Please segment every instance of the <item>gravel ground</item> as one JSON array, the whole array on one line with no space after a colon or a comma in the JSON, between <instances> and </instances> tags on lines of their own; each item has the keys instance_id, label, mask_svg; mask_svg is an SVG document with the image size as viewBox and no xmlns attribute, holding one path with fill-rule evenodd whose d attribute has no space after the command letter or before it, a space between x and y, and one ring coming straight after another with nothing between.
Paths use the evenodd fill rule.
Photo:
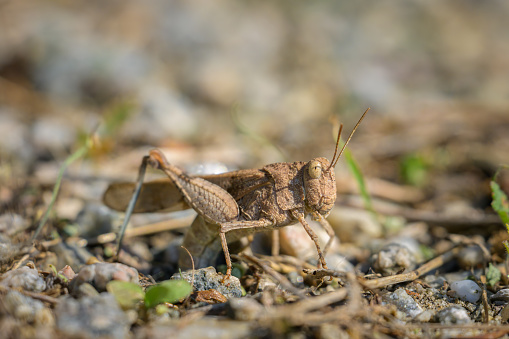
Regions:
<instances>
[{"instance_id":1,"label":"gravel ground","mask_svg":"<svg viewBox=\"0 0 509 339\"><path fill-rule=\"evenodd\" d=\"M0 329L4 338L61 337L191 337L215 338L274 337L503 337L509 332L509 284L504 219L492 209L493 191L508 194L509 103L507 17L509 6L504 2L387 3L378 1L290 3L216 1L132 1L70 2L6 0L0 6ZM153 195L145 203L158 213L135 213L131 219L120 254L116 256L115 238L125 214L105 206L102 197L109 185L135 181L142 158L153 148L159 148L171 162L191 174L202 175L264 166L276 162L308 161L321 155L331 159L340 121L347 135L366 108L370 109L336 168L337 200L327 219L336 234L325 258L329 269L317 269L317 248L300 224L281 228L278 241L272 232L261 232L228 244L233 258L233 278L224 280L225 264L219 240L203 245L204 236L193 223L194 211L161 212L157 206L171 207L167 195ZM191 292L151 305L148 297L156 287L172 291L181 277L192 285ZM181 248L186 234L204 255L194 257L194 274L186 251ZM307 220L323 247L330 237L318 221ZM132 193L120 189L114 201L124 207ZM162 172L149 169L146 181L165 178ZM49 210L40 232L35 230ZM502 197L500 211L509 207ZM156 185L153 192L169 192Z\"/></svg>"}]
</instances>

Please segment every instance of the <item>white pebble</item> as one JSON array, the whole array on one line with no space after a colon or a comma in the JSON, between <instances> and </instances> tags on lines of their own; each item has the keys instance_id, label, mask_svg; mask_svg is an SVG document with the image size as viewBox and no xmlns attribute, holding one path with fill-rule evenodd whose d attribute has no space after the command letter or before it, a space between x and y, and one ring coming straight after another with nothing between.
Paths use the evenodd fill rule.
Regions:
<instances>
[{"instance_id":1,"label":"white pebble","mask_svg":"<svg viewBox=\"0 0 509 339\"><path fill-rule=\"evenodd\" d=\"M472 303L476 303L480 299L481 295L481 289L474 281L470 280L464 280L460 281L453 282L450 286L450 290L454 292L455 296L464 301Z\"/></svg>"}]
</instances>

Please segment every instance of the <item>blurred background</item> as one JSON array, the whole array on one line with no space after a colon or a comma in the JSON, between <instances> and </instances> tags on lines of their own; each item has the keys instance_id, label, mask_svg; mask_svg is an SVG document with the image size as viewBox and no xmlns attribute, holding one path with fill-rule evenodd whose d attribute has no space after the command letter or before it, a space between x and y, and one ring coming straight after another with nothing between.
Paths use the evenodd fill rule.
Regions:
<instances>
[{"instance_id":1,"label":"blurred background","mask_svg":"<svg viewBox=\"0 0 509 339\"><path fill-rule=\"evenodd\" d=\"M90 157L70 167L63 188L63 197L58 204L57 215L73 219L83 207L83 201L98 200L110 180L134 180L142 156L152 147L164 148L170 161L193 172L198 165L220 170L257 167L276 161L305 161L317 156L332 157L338 122L344 123L347 134L367 107L371 109L349 146L373 194L419 209L460 214L490 211L489 180L502 163L509 163L509 75L508 3L504 1L396 1L214 1L45 1L4 0L0 2L0 175L0 200L3 211L26 212L38 195L27 198L27 188L42 188L46 202L62 161L99 127L106 132L101 144ZM337 169L339 193L358 192L342 160ZM507 170L497 178L503 189L509 191ZM404 189L391 194L386 192L396 188Z\"/></svg>"}]
</instances>

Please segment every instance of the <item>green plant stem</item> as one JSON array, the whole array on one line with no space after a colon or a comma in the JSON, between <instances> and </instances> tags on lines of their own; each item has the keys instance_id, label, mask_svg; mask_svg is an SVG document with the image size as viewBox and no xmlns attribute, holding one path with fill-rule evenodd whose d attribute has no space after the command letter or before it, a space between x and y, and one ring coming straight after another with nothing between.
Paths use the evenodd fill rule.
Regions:
<instances>
[{"instance_id":1,"label":"green plant stem","mask_svg":"<svg viewBox=\"0 0 509 339\"><path fill-rule=\"evenodd\" d=\"M364 203L365 208L372 213L375 217L375 219L378 219L378 215L373 206L370 195L367 189L362 171L361 170L350 151L345 150L344 157L345 155L345 160L350 170L356 181L359 188L362 199Z\"/></svg>"},{"instance_id":2,"label":"green plant stem","mask_svg":"<svg viewBox=\"0 0 509 339\"><path fill-rule=\"evenodd\" d=\"M53 190L51 199L49 204L44 214L41 219L35 232L31 240L34 241L38 236L42 230L48 219L50 213L57 198L60 188L64 173L68 166L78 159L86 155L90 147L90 143L88 142L83 146L81 147L67 158L61 167L60 167L56 182Z\"/></svg>"}]
</instances>

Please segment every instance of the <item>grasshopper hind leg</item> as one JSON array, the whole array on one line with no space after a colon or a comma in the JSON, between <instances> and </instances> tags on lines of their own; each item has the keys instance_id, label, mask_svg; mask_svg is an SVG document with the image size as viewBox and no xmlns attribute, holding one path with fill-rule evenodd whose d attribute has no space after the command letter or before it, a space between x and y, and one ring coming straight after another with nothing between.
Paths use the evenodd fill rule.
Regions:
<instances>
[{"instance_id":1,"label":"grasshopper hind leg","mask_svg":"<svg viewBox=\"0 0 509 339\"><path fill-rule=\"evenodd\" d=\"M142 158L142 162L139 169L137 183L134 192L126 210L123 224L122 225L118 237L116 256L118 258L120 252L123 239L128 223L133 212L137 201L140 194L146 170L147 165L150 159L149 155Z\"/></svg>"}]
</instances>

